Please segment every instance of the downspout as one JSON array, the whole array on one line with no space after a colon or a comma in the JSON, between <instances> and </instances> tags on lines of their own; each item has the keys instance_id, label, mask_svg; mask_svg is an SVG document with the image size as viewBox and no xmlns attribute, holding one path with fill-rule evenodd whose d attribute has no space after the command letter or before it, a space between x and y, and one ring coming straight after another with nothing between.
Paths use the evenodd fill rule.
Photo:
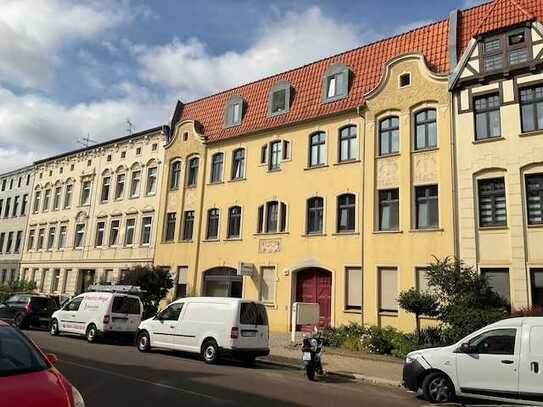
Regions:
<instances>
[{"instance_id":1,"label":"downspout","mask_svg":"<svg viewBox=\"0 0 543 407\"><path fill-rule=\"evenodd\" d=\"M360 144L362 147L362 168L361 181L362 185L361 192L361 196L360 200L362 204L359 206L363 209L360 214L360 225L361 247L361 265L362 273L361 271L362 303L360 319L361 325L364 325L364 297L365 299L364 290L364 277L365 273L364 266L364 258L365 254L364 243L365 242L364 235L364 220L365 198L365 189L366 155L365 157L366 150L365 146L366 140L366 116L364 106L366 105L359 105L357 108L357 113L363 120L363 130Z\"/></svg>"},{"instance_id":2,"label":"downspout","mask_svg":"<svg viewBox=\"0 0 543 407\"><path fill-rule=\"evenodd\" d=\"M198 228L196 236L196 247L195 260L194 262L195 266L193 283L194 291L196 291L198 280L200 273L200 265L199 263L201 246L202 236L202 230L203 220L205 215L203 211L204 207L204 200L206 184L207 171L207 154L208 156L207 142L203 142L204 147L201 161L202 163L202 186L200 194L199 205L199 209ZM203 283L200 289L200 295L203 296ZM202 283L203 281L203 274L202 276ZM193 237L194 240L194 234Z\"/></svg>"}]
</instances>

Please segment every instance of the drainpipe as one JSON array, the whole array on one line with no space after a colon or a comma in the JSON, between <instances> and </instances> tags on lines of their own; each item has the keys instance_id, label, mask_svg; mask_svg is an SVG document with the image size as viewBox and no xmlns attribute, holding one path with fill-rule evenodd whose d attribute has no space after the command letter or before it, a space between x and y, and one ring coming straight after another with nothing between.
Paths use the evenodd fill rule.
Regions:
<instances>
[{"instance_id":1,"label":"drainpipe","mask_svg":"<svg viewBox=\"0 0 543 407\"><path fill-rule=\"evenodd\" d=\"M198 228L196 238L196 250L194 263L195 267L193 281L194 293L196 296L196 290L197 286L200 267L199 263L202 237L201 237L203 221L205 215L203 211L204 209L204 200L206 184L207 174L207 156L208 154L207 143L204 142L203 146L203 150L201 158L201 167L202 179L200 196L199 203L199 210ZM202 286L200 287L200 291L203 289L203 274L202 276ZM204 292L200 292L200 295L204 295ZM194 234L193 237L194 240Z\"/></svg>"},{"instance_id":2,"label":"drainpipe","mask_svg":"<svg viewBox=\"0 0 543 407\"><path fill-rule=\"evenodd\" d=\"M361 181L362 185L361 192L361 198L360 200L362 204L361 207L365 208L365 186L366 150L365 146L366 140L366 127L367 127L365 110L364 107L366 105L359 105L357 108L357 113L363 120L363 128L361 140L362 152L362 168ZM364 257L365 253L364 244L365 241L364 236L364 210L362 210L360 214L360 225L361 247L361 265L362 271L361 275L362 299L362 303L360 321L363 326L364 324L364 297L365 299L364 290L364 276L365 272L364 267ZM364 108L364 112L362 111Z\"/></svg>"}]
</instances>

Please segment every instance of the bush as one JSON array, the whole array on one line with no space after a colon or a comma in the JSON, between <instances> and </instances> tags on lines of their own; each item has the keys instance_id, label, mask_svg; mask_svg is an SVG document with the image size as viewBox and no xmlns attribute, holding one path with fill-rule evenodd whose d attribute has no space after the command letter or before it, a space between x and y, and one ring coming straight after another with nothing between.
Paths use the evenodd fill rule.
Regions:
<instances>
[{"instance_id":1,"label":"bush","mask_svg":"<svg viewBox=\"0 0 543 407\"><path fill-rule=\"evenodd\" d=\"M11 296L16 293L27 292L33 292L36 288L35 282L30 282L21 280L11 281L11 282L7 284L0 284L0 303L4 302Z\"/></svg>"}]
</instances>

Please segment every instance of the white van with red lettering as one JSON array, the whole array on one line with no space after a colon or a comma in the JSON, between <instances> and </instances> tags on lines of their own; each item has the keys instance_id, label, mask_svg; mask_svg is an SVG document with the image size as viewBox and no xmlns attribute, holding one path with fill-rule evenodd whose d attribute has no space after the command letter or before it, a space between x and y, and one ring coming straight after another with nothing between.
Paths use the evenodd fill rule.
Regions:
<instances>
[{"instance_id":1,"label":"white van with red lettering","mask_svg":"<svg viewBox=\"0 0 543 407\"><path fill-rule=\"evenodd\" d=\"M50 334L55 336L64 333L76 334L85 336L88 342L95 342L98 338L106 336L111 337L133 338L141 321L143 309L142 302L138 296L124 293L114 286L109 289L105 286L102 291L86 292L75 297L65 304L51 316ZM124 291L129 292L128 288Z\"/></svg>"}]
</instances>

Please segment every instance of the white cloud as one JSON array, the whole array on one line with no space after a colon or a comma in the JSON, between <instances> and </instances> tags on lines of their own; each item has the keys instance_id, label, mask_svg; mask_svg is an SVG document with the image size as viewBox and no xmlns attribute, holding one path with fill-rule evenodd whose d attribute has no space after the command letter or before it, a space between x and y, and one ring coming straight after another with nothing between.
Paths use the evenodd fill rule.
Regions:
<instances>
[{"instance_id":1,"label":"white cloud","mask_svg":"<svg viewBox=\"0 0 543 407\"><path fill-rule=\"evenodd\" d=\"M463 9L471 8L480 4L488 2L492 0L463 0L462 6L462 10Z\"/></svg>"},{"instance_id":2,"label":"white cloud","mask_svg":"<svg viewBox=\"0 0 543 407\"><path fill-rule=\"evenodd\" d=\"M187 100L212 93L292 68L326 56L359 46L365 41L374 37L374 34L351 24L338 22L324 15L318 7L312 7L303 12L288 12L283 15L277 15L262 29L252 45L248 49L241 51L229 51L219 55L212 55L204 44L195 38L185 41L175 39L169 44L149 47L135 46L133 50L141 66L140 76L145 80L166 87L172 87L176 89L180 98Z\"/></svg>"},{"instance_id":3,"label":"white cloud","mask_svg":"<svg viewBox=\"0 0 543 407\"><path fill-rule=\"evenodd\" d=\"M59 52L68 42L84 39L90 39L108 29L131 19L134 15L127 2L102 2L91 0L76 2L68 0L0 0L0 81L24 88L37 88L45 86L54 76L55 66L62 62Z\"/></svg>"}]
</instances>

